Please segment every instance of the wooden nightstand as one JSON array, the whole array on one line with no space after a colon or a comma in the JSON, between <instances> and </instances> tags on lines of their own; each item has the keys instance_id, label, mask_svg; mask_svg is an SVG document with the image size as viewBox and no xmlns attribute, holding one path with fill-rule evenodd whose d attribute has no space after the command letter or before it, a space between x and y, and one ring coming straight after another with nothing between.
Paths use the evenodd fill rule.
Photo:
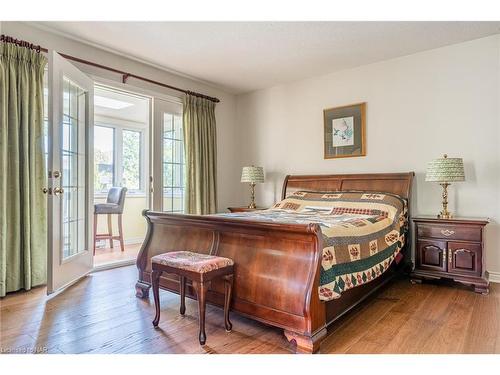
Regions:
<instances>
[{"instance_id":1,"label":"wooden nightstand","mask_svg":"<svg viewBox=\"0 0 500 375\"><path fill-rule=\"evenodd\" d=\"M465 284L473 286L475 292L486 294L489 292L489 283L484 276L483 238L483 229L489 223L489 219L469 219L463 218L441 219L421 216L413 219L415 226L415 268L411 275L412 282L420 282L424 279L435 279L446 278Z\"/></svg>"},{"instance_id":2,"label":"wooden nightstand","mask_svg":"<svg viewBox=\"0 0 500 375\"><path fill-rule=\"evenodd\" d=\"M228 210L232 213L245 212L249 212L261 210L265 210L267 208L263 208L257 207L258 208L240 207L228 207Z\"/></svg>"}]
</instances>

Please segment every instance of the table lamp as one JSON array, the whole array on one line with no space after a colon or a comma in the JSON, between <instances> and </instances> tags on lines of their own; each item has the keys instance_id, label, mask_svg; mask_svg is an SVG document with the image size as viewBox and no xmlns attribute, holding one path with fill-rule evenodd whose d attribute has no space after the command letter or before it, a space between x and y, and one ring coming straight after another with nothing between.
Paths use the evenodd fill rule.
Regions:
<instances>
[{"instance_id":1,"label":"table lamp","mask_svg":"<svg viewBox=\"0 0 500 375\"><path fill-rule=\"evenodd\" d=\"M452 217L452 214L447 210L448 202L448 196L447 189L451 182L465 181L463 158L448 158L446 154L441 158L433 160L428 163L425 181L434 182L438 182L443 187L442 202L443 210L436 216L443 219L448 219Z\"/></svg>"},{"instance_id":2,"label":"table lamp","mask_svg":"<svg viewBox=\"0 0 500 375\"><path fill-rule=\"evenodd\" d=\"M250 183L251 191L251 202L248 208L256 209L255 200L255 187L256 183L264 183L264 174L263 167L247 166L242 168L241 182L245 182Z\"/></svg>"}]
</instances>

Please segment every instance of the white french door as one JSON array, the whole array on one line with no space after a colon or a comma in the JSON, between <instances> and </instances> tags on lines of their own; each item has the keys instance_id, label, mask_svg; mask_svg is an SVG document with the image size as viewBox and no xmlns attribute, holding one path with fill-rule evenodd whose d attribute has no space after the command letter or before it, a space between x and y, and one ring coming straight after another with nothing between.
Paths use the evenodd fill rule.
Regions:
<instances>
[{"instance_id":1,"label":"white french door","mask_svg":"<svg viewBox=\"0 0 500 375\"><path fill-rule=\"evenodd\" d=\"M89 221L92 216L93 178L91 159L93 155L92 144L93 134L93 97L94 81L79 70L55 51L50 51L49 56L49 123L48 186L44 191L48 196L48 270L47 293L50 294L69 285L90 272L93 268L92 231Z\"/></svg>"},{"instance_id":2,"label":"white french door","mask_svg":"<svg viewBox=\"0 0 500 375\"><path fill-rule=\"evenodd\" d=\"M154 154L153 155L153 174L155 177L153 183L153 210L162 211L174 213L184 213L184 169L185 165L184 160L182 103L170 101L154 98L154 111L153 118L154 122L153 143Z\"/></svg>"}]
</instances>

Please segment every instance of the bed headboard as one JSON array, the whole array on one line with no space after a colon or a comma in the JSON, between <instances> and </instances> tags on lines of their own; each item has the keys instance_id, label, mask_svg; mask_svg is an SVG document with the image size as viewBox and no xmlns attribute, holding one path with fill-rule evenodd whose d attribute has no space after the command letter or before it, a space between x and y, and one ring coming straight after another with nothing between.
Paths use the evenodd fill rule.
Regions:
<instances>
[{"instance_id":1,"label":"bed headboard","mask_svg":"<svg viewBox=\"0 0 500 375\"><path fill-rule=\"evenodd\" d=\"M397 194L409 200L411 196L412 181L414 176L414 172L407 172L405 173L384 173L362 174L317 175L289 175L285 177L282 192L282 200L295 191L301 190L322 191L356 190L369 191L385 192Z\"/></svg>"}]
</instances>

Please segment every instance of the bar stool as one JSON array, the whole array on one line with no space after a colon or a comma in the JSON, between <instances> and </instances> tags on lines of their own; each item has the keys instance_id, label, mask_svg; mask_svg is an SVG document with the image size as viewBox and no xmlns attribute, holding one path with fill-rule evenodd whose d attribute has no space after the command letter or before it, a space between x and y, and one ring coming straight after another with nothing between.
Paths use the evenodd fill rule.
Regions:
<instances>
[{"instance_id":1,"label":"bar stool","mask_svg":"<svg viewBox=\"0 0 500 375\"><path fill-rule=\"evenodd\" d=\"M179 275L180 281L180 295L181 299L180 314L184 316L185 310L185 299L186 277L192 281L192 285L196 292L199 306L199 341L200 345L204 345L206 341L205 322L206 293L212 280L216 278L223 278L225 287L224 310L224 321L226 331L231 331L232 325L229 319L229 310L232 292L233 276L233 267L234 263L232 259L187 251L175 251L157 255L152 257L152 269L151 280L155 304L156 315L153 321L153 326L157 328L160 318L160 310L159 287L160 277L163 272Z\"/></svg>"},{"instance_id":2,"label":"bar stool","mask_svg":"<svg viewBox=\"0 0 500 375\"><path fill-rule=\"evenodd\" d=\"M113 240L115 239L120 241L121 252L124 252L124 245L122 223L122 217L126 192L128 188L122 187L112 187L108 192L106 203L94 204L94 236L93 251L95 256L96 248L96 240L109 239L110 248L113 248ZM99 214L107 214L108 220L108 233L102 234L97 234L97 220ZM112 229L112 215L118 215L118 224L119 236L113 236Z\"/></svg>"}]
</instances>

